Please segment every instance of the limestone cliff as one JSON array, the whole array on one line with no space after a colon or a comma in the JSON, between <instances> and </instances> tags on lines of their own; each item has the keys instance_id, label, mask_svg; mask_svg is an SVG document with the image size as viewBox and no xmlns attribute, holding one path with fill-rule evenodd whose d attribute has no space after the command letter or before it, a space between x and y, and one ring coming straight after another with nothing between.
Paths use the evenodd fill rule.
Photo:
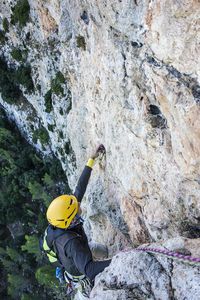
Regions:
<instances>
[{"instance_id":1,"label":"limestone cliff","mask_svg":"<svg viewBox=\"0 0 200 300\"><path fill-rule=\"evenodd\" d=\"M13 50L17 49L26 54L26 64L30 64L34 90L28 93L22 83L20 86L23 93L18 104L9 104L2 97L0 102L10 117L14 119L29 141L45 153L53 152L59 157L68 176L69 184L73 190L79 175L92 150L101 142L105 145L107 152L95 165L83 206L86 220L85 226L90 237L94 241L107 244L111 255L117 250L128 246L151 242L157 242L181 236L194 239L200 237L200 202L199 198L200 184L200 67L199 27L200 2L196 0L169 1L165 0L117 0L64 0L29 1L30 9L29 18L24 26L13 17L17 1L9 1L0 3L1 31L1 47L0 52L9 65L17 69L24 61L14 59ZM50 140L42 143L34 138L34 132L44 127L48 132Z\"/></svg>"},{"instance_id":2,"label":"limestone cliff","mask_svg":"<svg viewBox=\"0 0 200 300\"><path fill-rule=\"evenodd\" d=\"M173 300L176 299L190 299L194 300L199 299L199 295L200 289L199 285L200 273L198 268L189 265L185 265L179 262L170 260L163 256L153 255L148 253L134 252L127 253L118 253L112 260L112 264L96 277L95 286L90 297L95 300L102 299L108 300L113 299L127 300L140 299L138 300L151 299ZM171 251L181 251L180 248L182 248L182 254L189 255L199 255L199 251L200 239L196 239L194 244L190 239L179 238L170 239L161 245L157 243L152 244L151 246L165 250L168 249Z\"/></svg>"}]
</instances>

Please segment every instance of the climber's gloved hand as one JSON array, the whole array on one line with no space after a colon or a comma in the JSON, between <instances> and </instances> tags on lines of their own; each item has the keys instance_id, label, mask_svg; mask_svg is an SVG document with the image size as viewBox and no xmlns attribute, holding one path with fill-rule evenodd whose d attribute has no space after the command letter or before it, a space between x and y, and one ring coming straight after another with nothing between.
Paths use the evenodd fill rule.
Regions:
<instances>
[{"instance_id":1,"label":"climber's gloved hand","mask_svg":"<svg viewBox=\"0 0 200 300\"><path fill-rule=\"evenodd\" d=\"M97 148L96 150L91 157L93 159L97 158L101 152L102 153L105 154L106 152L105 148L103 144L100 144Z\"/></svg>"}]
</instances>

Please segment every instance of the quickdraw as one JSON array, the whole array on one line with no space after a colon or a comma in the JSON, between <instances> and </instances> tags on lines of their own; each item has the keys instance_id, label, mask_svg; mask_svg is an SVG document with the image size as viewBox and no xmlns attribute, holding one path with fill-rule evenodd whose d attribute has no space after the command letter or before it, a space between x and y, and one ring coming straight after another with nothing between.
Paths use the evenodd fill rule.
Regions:
<instances>
[{"instance_id":1,"label":"quickdraw","mask_svg":"<svg viewBox=\"0 0 200 300\"><path fill-rule=\"evenodd\" d=\"M174 260L177 260L183 263L187 263L194 266L200 267L200 259L198 258L194 258L189 256L185 256L177 253L175 253L168 251L159 249L144 247L140 248L128 249L125 249L120 251L116 254L123 252L123 253L135 251L144 251L153 253L167 256Z\"/></svg>"}]
</instances>

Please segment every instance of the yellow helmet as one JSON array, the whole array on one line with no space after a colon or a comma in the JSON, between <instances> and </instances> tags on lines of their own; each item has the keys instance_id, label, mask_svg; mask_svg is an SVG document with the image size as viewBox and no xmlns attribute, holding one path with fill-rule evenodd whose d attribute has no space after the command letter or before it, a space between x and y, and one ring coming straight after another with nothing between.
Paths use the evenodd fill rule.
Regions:
<instances>
[{"instance_id":1,"label":"yellow helmet","mask_svg":"<svg viewBox=\"0 0 200 300\"><path fill-rule=\"evenodd\" d=\"M61 228L67 228L70 224L72 220L75 216L77 212L78 208L78 202L75 196L71 195L61 195L53 200L49 206L46 215L48 220L51 225Z\"/></svg>"}]
</instances>

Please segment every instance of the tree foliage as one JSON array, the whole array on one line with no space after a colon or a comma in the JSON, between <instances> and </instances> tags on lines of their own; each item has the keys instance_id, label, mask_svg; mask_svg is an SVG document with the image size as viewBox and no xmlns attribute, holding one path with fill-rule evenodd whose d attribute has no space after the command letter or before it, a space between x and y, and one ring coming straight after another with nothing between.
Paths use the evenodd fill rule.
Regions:
<instances>
[{"instance_id":1,"label":"tree foliage","mask_svg":"<svg viewBox=\"0 0 200 300\"><path fill-rule=\"evenodd\" d=\"M13 77L13 75L15 72L16 71L12 68L8 68L4 58L0 57L0 90L3 100L10 104L17 104L21 95L21 92L16 82Z\"/></svg>"},{"instance_id":2,"label":"tree foliage","mask_svg":"<svg viewBox=\"0 0 200 300\"><path fill-rule=\"evenodd\" d=\"M51 287L55 287L57 285L57 281L55 275L55 268L51 265L47 265L38 269L35 276L36 276L36 278L40 284L46 286L47 288Z\"/></svg>"},{"instance_id":3,"label":"tree foliage","mask_svg":"<svg viewBox=\"0 0 200 300\"><path fill-rule=\"evenodd\" d=\"M8 288L8 294L10 295L15 299L19 299L18 297L22 295L24 289L26 289L29 283L29 280L23 276L19 274L8 274L8 281L10 284Z\"/></svg>"},{"instance_id":4,"label":"tree foliage","mask_svg":"<svg viewBox=\"0 0 200 300\"><path fill-rule=\"evenodd\" d=\"M31 75L31 69L30 65L26 64L21 64L16 70L13 66L8 66L4 57L0 57L0 90L3 100L10 104L17 104L19 103L21 98L22 98L22 93L20 89L20 84L24 87L26 92L30 93L34 91L34 86L33 81ZM20 53L15 51L10 54L19 60L25 61L26 50ZM1 39L1 34L0 37Z\"/></svg>"},{"instance_id":5,"label":"tree foliage","mask_svg":"<svg viewBox=\"0 0 200 300\"><path fill-rule=\"evenodd\" d=\"M39 246L38 236L35 234L31 236L25 235L26 242L25 244L21 246L22 251L27 251L29 253L34 255L37 262L41 262L42 260L41 252Z\"/></svg>"},{"instance_id":6,"label":"tree foliage","mask_svg":"<svg viewBox=\"0 0 200 300\"><path fill-rule=\"evenodd\" d=\"M38 272L39 283L35 276L36 270L44 267L39 248L39 238L44 232L47 225L46 214L46 209L52 200L58 195L70 192L66 181L66 177L58 160L54 157L41 157L23 138L20 134L15 125L9 122L3 110L0 108L0 223L3 229L7 225L15 224L18 222L21 224L23 231L20 236L11 236L7 232L5 238L0 238L0 277L6 276L0 290L0 298L5 299L28 299L30 292L32 296L36 295L41 299L49 299L53 292L55 295L55 290L51 291L52 288L46 289L41 277L46 278L46 282L56 282L52 286L53 289L58 282L55 276L55 268L52 267L51 272L47 277L44 273L49 270L45 268ZM52 279L49 278L51 273ZM4 270L1 272L2 266Z\"/></svg>"},{"instance_id":7,"label":"tree foliage","mask_svg":"<svg viewBox=\"0 0 200 300\"><path fill-rule=\"evenodd\" d=\"M19 264L22 260L22 257L16 249L11 248L7 246L6 248L6 252L10 258L13 262L18 263L19 261Z\"/></svg>"}]
</instances>

